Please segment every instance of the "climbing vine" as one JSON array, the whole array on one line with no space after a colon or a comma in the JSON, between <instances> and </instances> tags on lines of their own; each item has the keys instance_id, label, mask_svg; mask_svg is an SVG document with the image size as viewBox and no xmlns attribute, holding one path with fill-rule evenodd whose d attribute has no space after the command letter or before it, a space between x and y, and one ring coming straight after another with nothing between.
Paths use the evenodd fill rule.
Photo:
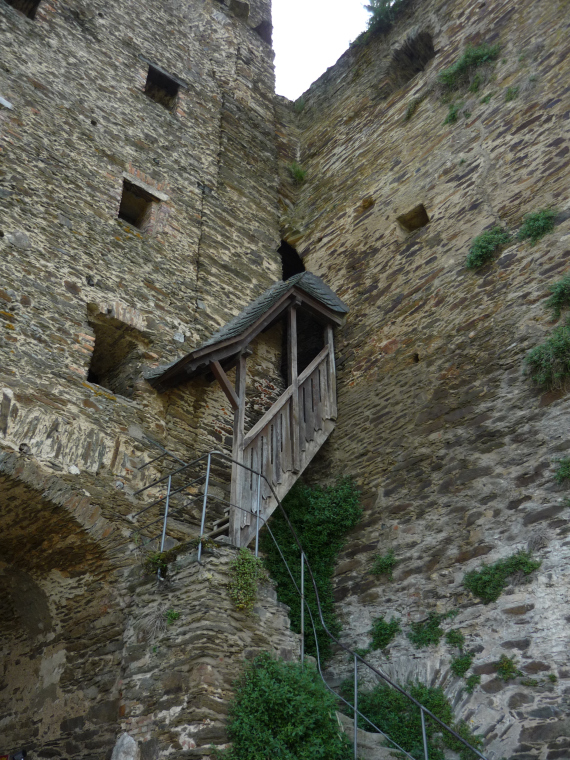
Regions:
<instances>
[{"instance_id":1,"label":"climbing vine","mask_svg":"<svg viewBox=\"0 0 570 760\"><path fill-rule=\"evenodd\" d=\"M344 546L346 533L357 523L361 515L359 493L351 479L342 477L334 486L310 488L300 483L296 484L283 502L283 506L302 544L315 578L324 619L329 630L335 635L340 632L341 627L334 611L332 578L337 555ZM300 600L292 580L269 533L261 537L261 546L265 556L265 564L271 576L277 583L278 599L289 606L292 630L300 632ZM300 585L300 551L281 512L277 511L271 519L270 527L298 586ZM331 654L330 641L319 620L317 604L313 586L307 573L305 587L306 599L316 625L320 656L326 660ZM306 637L306 649L311 654L317 653L312 633Z\"/></svg>"}]
</instances>

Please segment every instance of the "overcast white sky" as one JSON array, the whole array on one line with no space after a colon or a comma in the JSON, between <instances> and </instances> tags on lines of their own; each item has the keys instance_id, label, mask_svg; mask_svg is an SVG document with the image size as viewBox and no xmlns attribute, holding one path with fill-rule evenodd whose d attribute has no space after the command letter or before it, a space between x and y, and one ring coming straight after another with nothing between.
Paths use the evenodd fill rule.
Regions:
<instances>
[{"instance_id":1,"label":"overcast white sky","mask_svg":"<svg viewBox=\"0 0 570 760\"><path fill-rule=\"evenodd\" d=\"M328 67L332 66L349 45L365 28L369 15L364 9L365 0L272 0L273 22L273 44L275 52L276 80L276 92L292 100L296 100Z\"/></svg>"}]
</instances>

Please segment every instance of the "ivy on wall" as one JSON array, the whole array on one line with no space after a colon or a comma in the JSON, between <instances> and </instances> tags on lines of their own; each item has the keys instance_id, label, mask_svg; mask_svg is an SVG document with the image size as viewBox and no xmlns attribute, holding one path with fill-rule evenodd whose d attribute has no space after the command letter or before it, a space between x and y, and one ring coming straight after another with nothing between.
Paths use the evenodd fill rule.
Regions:
<instances>
[{"instance_id":1,"label":"ivy on wall","mask_svg":"<svg viewBox=\"0 0 570 760\"><path fill-rule=\"evenodd\" d=\"M315 578L325 622L330 631L335 635L340 632L341 627L334 610L332 578L337 555L344 546L346 533L359 521L362 512L359 501L359 493L351 479L342 477L334 486L310 488L298 482L283 501L284 508L302 544ZM300 633L300 600L290 576L270 535L266 532L261 538L261 548L265 555L265 564L273 580L277 581L277 593L279 600L290 607L291 628ZM300 552L285 520L277 510L271 519L271 529L291 570L296 583L300 587ZM306 599L316 625L320 656L323 660L331 656L330 641L320 623L314 590L307 572L305 582ZM307 623L306 651L313 656L316 652L314 638Z\"/></svg>"}]
</instances>

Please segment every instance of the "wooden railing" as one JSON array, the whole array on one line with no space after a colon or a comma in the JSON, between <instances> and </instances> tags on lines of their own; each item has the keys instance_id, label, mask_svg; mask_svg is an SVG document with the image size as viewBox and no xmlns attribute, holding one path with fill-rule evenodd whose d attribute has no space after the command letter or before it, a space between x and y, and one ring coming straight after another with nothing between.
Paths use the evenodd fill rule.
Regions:
<instances>
[{"instance_id":1,"label":"wooden railing","mask_svg":"<svg viewBox=\"0 0 570 760\"><path fill-rule=\"evenodd\" d=\"M306 368L244 437L238 452L238 460L253 470L260 471L282 499L317 452L333 429L337 411L336 404L336 383L332 337L332 328L327 344ZM233 542L241 546L246 546L256 530L253 524L259 503L260 514L267 518L276 506L276 502L264 480L241 468L234 468L233 476L232 499L248 512L241 511L234 516Z\"/></svg>"}]
</instances>

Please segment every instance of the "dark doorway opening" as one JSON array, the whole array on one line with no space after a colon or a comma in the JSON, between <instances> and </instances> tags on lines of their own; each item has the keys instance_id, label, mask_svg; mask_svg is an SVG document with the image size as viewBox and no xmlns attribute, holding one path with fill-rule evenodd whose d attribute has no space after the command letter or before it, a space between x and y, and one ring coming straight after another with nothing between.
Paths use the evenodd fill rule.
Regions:
<instances>
[{"instance_id":1,"label":"dark doorway opening","mask_svg":"<svg viewBox=\"0 0 570 760\"><path fill-rule=\"evenodd\" d=\"M283 281L287 280L294 275L306 271L302 260L295 248L283 240L278 250L278 251L281 256L282 264L282 277Z\"/></svg>"}]
</instances>

